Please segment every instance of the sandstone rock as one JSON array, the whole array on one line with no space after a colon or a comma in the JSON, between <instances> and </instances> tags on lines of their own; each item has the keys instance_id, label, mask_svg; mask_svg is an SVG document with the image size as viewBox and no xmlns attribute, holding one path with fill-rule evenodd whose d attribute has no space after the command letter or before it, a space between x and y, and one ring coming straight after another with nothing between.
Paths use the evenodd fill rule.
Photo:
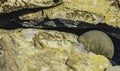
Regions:
<instances>
[{"instance_id":1,"label":"sandstone rock","mask_svg":"<svg viewBox=\"0 0 120 71\"><path fill-rule=\"evenodd\" d=\"M84 48L89 52L94 52L94 53L103 55L111 59L112 59L112 58L114 54L114 46L112 41L109 37L109 36L104 33L100 31L94 30L90 31L89 31L81 35L78 39L79 42L83 44Z\"/></svg>"},{"instance_id":2,"label":"sandstone rock","mask_svg":"<svg viewBox=\"0 0 120 71\"><path fill-rule=\"evenodd\" d=\"M73 52L67 62L67 65L73 69L75 71L104 71L104 67L103 67L101 62L96 61L96 60L103 61L103 63L104 63L103 59L104 61L104 58L98 55L97 57L95 54L91 53L87 54L89 55L83 54L79 54L75 52L76 53ZM86 58L87 56L87 60ZM78 61L80 62L77 62ZM87 61L87 62L86 63L86 61ZM106 63L106 62L105 61L105 63ZM91 66L91 64L92 64L92 65ZM99 66L99 64L100 64L100 65Z\"/></svg>"},{"instance_id":3,"label":"sandstone rock","mask_svg":"<svg viewBox=\"0 0 120 71\"><path fill-rule=\"evenodd\" d=\"M63 4L59 6L57 6L53 8L43 10L44 14L45 15L40 15L43 13L40 11L35 13L27 14L20 16L21 19L32 19L46 17L46 16L50 18L51 19L56 18L60 18L72 20L82 21L95 24L104 22L108 24L109 25L116 27L120 27L119 22L120 24L120 14L119 1L117 0L88 0L90 1L79 0L73 1L75 0L63 0Z\"/></svg>"},{"instance_id":4,"label":"sandstone rock","mask_svg":"<svg viewBox=\"0 0 120 71\"><path fill-rule=\"evenodd\" d=\"M120 66L112 66L108 68L104 71L120 71Z\"/></svg>"},{"instance_id":5,"label":"sandstone rock","mask_svg":"<svg viewBox=\"0 0 120 71\"><path fill-rule=\"evenodd\" d=\"M21 19L25 19L26 20L40 18L38 19L45 17L46 17L46 15L51 19L60 18L68 20L71 20L82 21L95 24L100 23L102 23L104 20L104 16L97 14L87 12L78 10L64 9L62 9L59 7L54 7L56 8L48 9L43 11L44 13L44 14L43 16L41 11L39 12L34 13L26 14L22 16L20 16ZM55 12L55 13L52 12L56 11ZM62 8L64 7L60 6L62 7Z\"/></svg>"},{"instance_id":6,"label":"sandstone rock","mask_svg":"<svg viewBox=\"0 0 120 71\"><path fill-rule=\"evenodd\" d=\"M63 2L60 0L54 1L56 0L0 0L0 13L6 13L19 10L27 8L40 8L47 7L54 6Z\"/></svg>"},{"instance_id":7,"label":"sandstone rock","mask_svg":"<svg viewBox=\"0 0 120 71\"><path fill-rule=\"evenodd\" d=\"M0 71L82 71L104 71L104 69L109 67L110 65L111 67L109 60L105 57L101 55L97 55L93 53L85 53L78 50L78 47L74 46L73 43L77 43L78 44L77 40L77 36L73 34L62 32L54 31L50 30L32 29L18 29L14 30L9 30L11 31L5 30L0 30Z\"/></svg>"}]
</instances>

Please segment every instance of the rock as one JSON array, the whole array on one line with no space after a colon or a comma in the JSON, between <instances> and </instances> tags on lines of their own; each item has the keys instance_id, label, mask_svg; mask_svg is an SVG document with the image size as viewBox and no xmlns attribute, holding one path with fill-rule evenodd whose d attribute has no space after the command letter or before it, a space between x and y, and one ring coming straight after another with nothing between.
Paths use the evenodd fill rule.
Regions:
<instances>
[{"instance_id":1,"label":"rock","mask_svg":"<svg viewBox=\"0 0 120 71\"><path fill-rule=\"evenodd\" d=\"M54 22L55 20L57 24L57 22L61 24L61 26L59 27L62 27L73 28L77 28L79 23L81 23L77 21L67 20L59 18L55 19ZM58 24L57 28L59 26Z\"/></svg>"},{"instance_id":2,"label":"rock","mask_svg":"<svg viewBox=\"0 0 120 71\"><path fill-rule=\"evenodd\" d=\"M65 10L55 13L57 14L54 15L50 17L53 18L60 18L69 20L82 21L89 23L98 24L98 23L102 23L104 20L104 16L96 14L83 11L79 10L63 9Z\"/></svg>"},{"instance_id":3,"label":"rock","mask_svg":"<svg viewBox=\"0 0 120 71\"><path fill-rule=\"evenodd\" d=\"M102 66L102 62L99 62L102 61L104 62L103 63L105 62L103 60L105 59L104 58L98 55L97 57L95 54L91 53L87 54L89 55L83 54L79 54L75 52L76 53L73 52L67 62L67 65L73 69L73 71L104 71L104 67ZM98 61L95 60L100 60ZM86 58L87 56L87 60ZM77 62L78 61L80 62ZM86 63L86 61L87 61L87 62ZM106 62L105 63L106 65ZM92 65L91 66L91 64L92 64ZM99 64L100 64L100 65L99 66Z\"/></svg>"},{"instance_id":4,"label":"rock","mask_svg":"<svg viewBox=\"0 0 120 71\"><path fill-rule=\"evenodd\" d=\"M52 21L47 21L49 22L45 22L42 26L51 27L57 27L56 23Z\"/></svg>"},{"instance_id":5,"label":"rock","mask_svg":"<svg viewBox=\"0 0 120 71\"><path fill-rule=\"evenodd\" d=\"M74 46L76 45L72 43L75 43L78 44L77 40L77 36L73 34L62 32L54 31L50 30L34 29L25 29L7 30L2 30L1 28L0 33L0 71L81 71L79 70L86 71L104 71L104 69L109 67L111 65L108 59L105 57L101 55L97 55L93 53L88 53L82 52L79 50L78 49L78 45ZM80 46L79 47L80 49Z\"/></svg>"},{"instance_id":6,"label":"rock","mask_svg":"<svg viewBox=\"0 0 120 71\"><path fill-rule=\"evenodd\" d=\"M20 24L25 27L35 27L33 28L38 27L40 27L38 28L43 27L42 24L43 24L47 21L43 18L39 19L37 19L31 20L21 21L21 23Z\"/></svg>"},{"instance_id":7,"label":"rock","mask_svg":"<svg viewBox=\"0 0 120 71\"><path fill-rule=\"evenodd\" d=\"M94 52L94 53L103 55L111 59L113 57L114 53L114 46L112 40L110 39L108 35L100 31L94 30L90 31L89 31L81 35L78 39L79 42L83 44L84 48L89 52Z\"/></svg>"},{"instance_id":8,"label":"rock","mask_svg":"<svg viewBox=\"0 0 120 71\"><path fill-rule=\"evenodd\" d=\"M108 68L104 71L120 71L120 66L112 66Z\"/></svg>"},{"instance_id":9,"label":"rock","mask_svg":"<svg viewBox=\"0 0 120 71\"><path fill-rule=\"evenodd\" d=\"M39 11L41 12L26 14L19 17L22 19L28 20L31 19L37 19L35 18L39 19L45 17L46 17L46 15L51 19L60 18L68 20L82 21L95 24L102 23L104 20L104 16L92 13L82 11L78 10L73 10L67 9L61 10L61 9L53 14L52 12L48 12L52 10L50 10L48 9L43 11L44 13L43 17L41 14L43 12ZM56 10L57 6L55 9L54 7L52 11L57 11Z\"/></svg>"},{"instance_id":10,"label":"rock","mask_svg":"<svg viewBox=\"0 0 120 71\"><path fill-rule=\"evenodd\" d=\"M86 51L81 43L73 43L73 44L80 52L87 53L87 51Z\"/></svg>"},{"instance_id":11,"label":"rock","mask_svg":"<svg viewBox=\"0 0 120 71\"><path fill-rule=\"evenodd\" d=\"M120 27L119 22L120 24L120 8L119 1L117 0L90 0L86 2L87 1L81 0L74 1L72 0L63 0L63 4L60 5L53 8L48 9L44 9L43 12L41 11L33 13L27 14L20 16L21 19L27 19L27 20L29 19L42 18L47 16L48 17L51 19L56 18L61 18L63 19L82 21L95 24L102 23L104 22L105 23L114 27ZM43 14L43 15L40 14L44 13Z\"/></svg>"},{"instance_id":12,"label":"rock","mask_svg":"<svg viewBox=\"0 0 120 71\"><path fill-rule=\"evenodd\" d=\"M57 5L63 2L61 1L63 0L56 0L58 1L52 0L29 0L31 1L27 0L0 0L0 13L6 13L14 11L17 11L22 9L31 8L41 8L53 6Z\"/></svg>"}]
</instances>

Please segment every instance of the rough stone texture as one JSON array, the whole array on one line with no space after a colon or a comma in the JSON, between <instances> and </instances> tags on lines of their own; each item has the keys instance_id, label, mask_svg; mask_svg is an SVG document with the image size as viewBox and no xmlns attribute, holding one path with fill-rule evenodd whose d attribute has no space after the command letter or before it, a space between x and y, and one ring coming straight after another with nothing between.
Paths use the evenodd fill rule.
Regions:
<instances>
[{"instance_id":1,"label":"rough stone texture","mask_svg":"<svg viewBox=\"0 0 120 71\"><path fill-rule=\"evenodd\" d=\"M120 66L113 66L108 68L104 71L120 71Z\"/></svg>"},{"instance_id":2,"label":"rough stone texture","mask_svg":"<svg viewBox=\"0 0 120 71\"><path fill-rule=\"evenodd\" d=\"M119 0L87 0L89 1L81 0L63 0L63 4L59 6L52 8L43 10L44 14L45 15L41 15L42 12L40 11L35 13L27 14L26 14L22 16L19 17L22 19L32 19L46 17L46 16L52 19L55 18L60 18L72 20L84 21L89 23L93 23L95 24L103 22L108 23L106 24L111 25L115 27L120 27L120 9Z\"/></svg>"},{"instance_id":3,"label":"rough stone texture","mask_svg":"<svg viewBox=\"0 0 120 71\"><path fill-rule=\"evenodd\" d=\"M56 0L0 0L0 13L6 13L19 10L27 8L40 8L47 7L54 6L63 2L60 0L54 1Z\"/></svg>"},{"instance_id":4,"label":"rough stone texture","mask_svg":"<svg viewBox=\"0 0 120 71\"><path fill-rule=\"evenodd\" d=\"M97 55L93 53L87 53L83 51L78 50L82 47L77 48L78 45L75 46L75 42L76 44L80 44L77 41L78 36L69 33L61 32L49 30L31 29L17 29L15 30L10 30L12 31L4 30L0 30L0 67L0 71L82 71L104 71L104 69L109 67L110 65L111 67L109 60L105 57L101 55ZM74 46L73 44L74 42Z\"/></svg>"},{"instance_id":5,"label":"rough stone texture","mask_svg":"<svg viewBox=\"0 0 120 71\"><path fill-rule=\"evenodd\" d=\"M102 23L104 20L104 16L101 15L88 12L77 10L66 9L65 7L65 10L62 5L56 7L55 8L49 9L47 9L43 11L44 13L44 14L43 16L41 11L34 13L27 14L20 16L20 18L26 20L39 18L39 19L47 16L48 17L51 19L60 18L70 20L82 21L95 24L100 23Z\"/></svg>"},{"instance_id":6,"label":"rough stone texture","mask_svg":"<svg viewBox=\"0 0 120 71\"><path fill-rule=\"evenodd\" d=\"M85 49L90 52L94 52L94 53L103 55L111 59L112 59L112 58L114 54L114 46L112 41L107 34L104 33L100 31L94 30L90 31L89 31L81 35L78 39L79 42L82 43Z\"/></svg>"}]
</instances>

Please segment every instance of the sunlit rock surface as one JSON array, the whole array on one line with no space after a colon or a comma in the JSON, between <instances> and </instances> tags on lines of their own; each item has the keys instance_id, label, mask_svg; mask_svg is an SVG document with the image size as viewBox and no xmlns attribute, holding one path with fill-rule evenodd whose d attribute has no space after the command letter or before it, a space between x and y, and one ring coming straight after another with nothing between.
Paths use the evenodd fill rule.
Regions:
<instances>
[{"instance_id":1,"label":"sunlit rock surface","mask_svg":"<svg viewBox=\"0 0 120 71\"><path fill-rule=\"evenodd\" d=\"M5 30L0 30L0 71L82 71L104 71L104 69L109 67L111 65L108 59L105 57L101 55L97 55L93 53L86 53L82 46L74 45L76 44L80 44L77 40L78 36L77 35L68 33L55 31L49 30L31 29L18 29L14 30L9 30L11 31Z\"/></svg>"},{"instance_id":2,"label":"sunlit rock surface","mask_svg":"<svg viewBox=\"0 0 120 71\"><path fill-rule=\"evenodd\" d=\"M72 0L64 0L65 2L65 6L72 9L73 10L80 10L89 12L98 14L104 16L105 18L104 22L108 24L109 25L120 27L120 23L119 25L120 21L120 12L119 3L120 1L118 0L87 0L89 1L79 0L76 1Z\"/></svg>"},{"instance_id":3,"label":"sunlit rock surface","mask_svg":"<svg viewBox=\"0 0 120 71\"><path fill-rule=\"evenodd\" d=\"M112 66L108 68L104 71L120 71L120 66Z\"/></svg>"},{"instance_id":4,"label":"sunlit rock surface","mask_svg":"<svg viewBox=\"0 0 120 71\"><path fill-rule=\"evenodd\" d=\"M63 2L61 0L57 0L57 2L54 0L0 0L0 13L6 13L19 10L27 8L40 8L47 7L54 6Z\"/></svg>"},{"instance_id":5,"label":"sunlit rock surface","mask_svg":"<svg viewBox=\"0 0 120 71\"><path fill-rule=\"evenodd\" d=\"M82 21L89 23L97 24L98 23L103 23L104 21L104 16L97 14L83 11L79 10L73 10L69 8L67 8L65 7L64 9L64 4L61 5L53 8L43 10L43 12L41 11L34 13L27 14L20 16L20 18L25 20L34 19L39 19L45 17L49 17L51 19L60 18L69 20ZM44 12L44 15L41 14Z\"/></svg>"},{"instance_id":6,"label":"sunlit rock surface","mask_svg":"<svg viewBox=\"0 0 120 71\"><path fill-rule=\"evenodd\" d=\"M103 23L103 22L108 24L109 25L116 27L120 27L120 13L119 2L120 4L119 0L87 0L89 1L81 0L63 0L63 4L62 4L59 6L57 6L53 8L43 10L43 13L41 11L34 13L26 14L22 16L19 17L22 19L32 19L46 17L46 16L50 18L50 19L59 18L67 19L72 20L82 21L95 24L99 23ZM41 14L45 13L43 14L45 15L41 15Z\"/></svg>"}]
</instances>

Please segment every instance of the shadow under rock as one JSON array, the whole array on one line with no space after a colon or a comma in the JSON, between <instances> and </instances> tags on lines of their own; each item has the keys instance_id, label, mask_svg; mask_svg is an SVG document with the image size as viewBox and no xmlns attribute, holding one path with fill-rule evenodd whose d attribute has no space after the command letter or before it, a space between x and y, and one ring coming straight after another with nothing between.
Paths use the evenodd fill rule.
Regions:
<instances>
[{"instance_id":1,"label":"shadow under rock","mask_svg":"<svg viewBox=\"0 0 120 71\"><path fill-rule=\"evenodd\" d=\"M15 11L8 13L4 13L0 14L0 28L3 29L10 29L23 28L27 28L24 26L22 26L21 22L22 24L22 20L19 19L19 16L31 13L36 13L34 12L42 11L42 15L44 15L44 14L43 10L46 9L52 8L58 6L62 4L63 3L59 3L59 4L52 6L48 7L44 7L40 8L42 7L38 8L33 8L27 9L29 8L18 10L19 11ZM56 3L56 0L55 1Z\"/></svg>"},{"instance_id":2,"label":"shadow under rock","mask_svg":"<svg viewBox=\"0 0 120 71\"><path fill-rule=\"evenodd\" d=\"M70 23L70 19L68 23L68 21L69 20L65 21L64 20L64 24L62 20L61 24L65 25L63 27L59 26L61 27L48 27L44 29L51 30L58 30L59 31L72 33L77 34L79 36L88 31L93 30L98 30L103 32L107 34L108 34L108 36L112 39L115 49L114 47L115 52L114 50L114 55L112 59L113 60L109 60L111 61L113 65L120 65L120 28L116 28L108 25L104 23L100 23L96 25L90 24L91 23L80 22L79 20L79 23L77 22L78 23L77 26L78 27L71 27L73 28L67 27L66 28L65 24L69 24L73 23L71 24L75 23L75 21L71 21ZM56 24L57 23L61 22L59 20L55 20Z\"/></svg>"},{"instance_id":3,"label":"shadow under rock","mask_svg":"<svg viewBox=\"0 0 120 71\"><path fill-rule=\"evenodd\" d=\"M6 14L4 15L0 15L0 28L3 29L12 30L10 29L25 28L31 28L40 29L53 30L57 30L59 31L72 33L77 34L79 36L84 33L91 30L99 30L106 33L107 34L109 35L112 40L115 48L114 48L115 50L113 59L111 60L113 64L114 65L118 65L116 64L120 65L120 28L116 28L108 25L104 23L100 23L96 25L89 23L78 21L67 20L61 19L54 19L52 20L48 18L45 18L41 20L21 20L18 18L13 15L15 14ZM28 26L26 23L23 22L28 22ZM51 23L52 21L52 25L49 25ZM23 24L23 23L26 25L25 27ZM53 26L54 23L55 26ZM39 27L42 26L42 28Z\"/></svg>"}]
</instances>

